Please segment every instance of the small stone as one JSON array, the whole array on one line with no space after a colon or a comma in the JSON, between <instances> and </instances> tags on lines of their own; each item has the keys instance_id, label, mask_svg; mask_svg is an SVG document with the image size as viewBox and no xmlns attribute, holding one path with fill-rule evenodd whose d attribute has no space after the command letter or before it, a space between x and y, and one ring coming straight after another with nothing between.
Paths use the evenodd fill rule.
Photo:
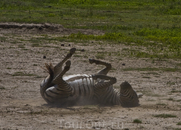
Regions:
<instances>
[{"instance_id":1,"label":"small stone","mask_svg":"<svg viewBox=\"0 0 181 130\"><path fill-rule=\"evenodd\" d=\"M37 29L41 30L44 28L40 27Z\"/></svg>"},{"instance_id":2,"label":"small stone","mask_svg":"<svg viewBox=\"0 0 181 130\"><path fill-rule=\"evenodd\" d=\"M81 48L81 52L84 52L86 50L82 49Z\"/></svg>"},{"instance_id":3,"label":"small stone","mask_svg":"<svg viewBox=\"0 0 181 130\"><path fill-rule=\"evenodd\" d=\"M43 59L46 59L46 56L43 56Z\"/></svg>"}]
</instances>

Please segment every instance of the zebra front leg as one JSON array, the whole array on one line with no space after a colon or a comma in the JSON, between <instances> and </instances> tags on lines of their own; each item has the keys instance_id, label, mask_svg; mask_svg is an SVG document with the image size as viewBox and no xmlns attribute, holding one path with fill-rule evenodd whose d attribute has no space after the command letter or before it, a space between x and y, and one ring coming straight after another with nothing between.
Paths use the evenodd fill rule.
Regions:
<instances>
[{"instance_id":1,"label":"zebra front leg","mask_svg":"<svg viewBox=\"0 0 181 130\"><path fill-rule=\"evenodd\" d=\"M69 52L64 58L64 59L57 64L54 68L54 79L60 72L61 74L62 68L62 66L65 62L66 61L70 58L71 58L71 56L75 53L76 49L77 48L71 48Z\"/></svg>"},{"instance_id":2,"label":"zebra front leg","mask_svg":"<svg viewBox=\"0 0 181 130\"><path fill-rule=\"evenodd\" d=\"M99 74L97 75L98 74L92 76L92 78L96 81L98 82L94 85L95 87L95 89L104 89L116 83L117 81L115 77L105 76L107 75L101 75Z\"/></svg>"},{"instance_id":3,"label":"zebra front leg","mask_svg":"<svg viewBox=\"0 0 181 130\"><path fill-rule=\"evenodd\" d=\"M104 65L107 67L103 69L98 72L97 74L106 75L107 75L107 74L111 69L112 67L110 63L108 63L98 60L93 59L89 59L90 64L94 63L98 65Z\"/></svg>"}]
</instances>

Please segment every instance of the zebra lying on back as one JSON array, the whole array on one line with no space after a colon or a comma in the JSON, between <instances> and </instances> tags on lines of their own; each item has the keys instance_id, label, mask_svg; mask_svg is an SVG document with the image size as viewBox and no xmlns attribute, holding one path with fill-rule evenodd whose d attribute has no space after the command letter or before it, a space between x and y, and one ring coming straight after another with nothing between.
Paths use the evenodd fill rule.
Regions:
<instances>
[{"instance_id":1,"label":"zebra lying on back","mask_svg":"<svg viewBox=\"0 0 181 130\"><path fill-rule=\"evenodd\" d=\"M96 74L92 75L82 74L71 75L63 77L66 72L70 69L71 62L68 59L75 53L76 49L72 48L68 54L66 55L64 59L55 66L53 67L52 63L48 64L45 63L45 65L46 69L49 74L49 76L45 79L44 79L40 85L40 91L41 95L48 104L57 104L61 106L66 105L76 105L78 101L79 103L82 102L86 104L90 104L111 105L120 105L124 107L134 107L139 105L139 100L137 95L135 91L134 91L129 83L125 81L120 86L120 91L116 91L113 87L113 84L116 83L116 78L114 77L107 76L107 74L111 69L111 64L98 60L93 59L89 59L90 64L94 63L98 65L102 65L106 66L105 68L100 71ZM65 66L62 70L62 66L65 62Z\"/></svg>"}]
</instances>

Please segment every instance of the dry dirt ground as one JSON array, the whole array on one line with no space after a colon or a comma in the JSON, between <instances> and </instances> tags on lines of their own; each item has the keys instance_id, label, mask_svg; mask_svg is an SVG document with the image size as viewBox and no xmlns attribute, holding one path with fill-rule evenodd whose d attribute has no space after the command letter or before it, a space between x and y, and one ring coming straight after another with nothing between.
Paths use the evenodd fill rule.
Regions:
<instances>
[{"instance_id":1,"label":"dry dirt ground","mask_svg":"<svg viewBox=\"0 0 181 130\"><path fill-rule=\"evenodd\" d=\"M99 44L94 41L83 43L73 42L51 41L35 46L39 43L33 43L31 39L44 36L51 37L66 35L80 31L87 34L99 34L104 32L88 30L76 30L66 29L59 25L42 24L28 24L2 23L0 25L0 130L57 130L62 129L66 130L79 129L106 129L114 130L121 129L133 130L138 129L153 129L157 130L168 129L181 129L181 125L177 125L181 120L181 72L164 71L163 69L156 71L140 71L136 70L128 71L124 71L125 68L171 68L180 67L180 61L168 60L156 60L131 58L120 55L122 49L127 46L121 45L115 45ZM77 48L75 55L71 58L72 64L70 71L66 74L86 73L89 74L93 74L103 67L100 66L90 65L87 58L101 58L103 54L103 60L112 63L113 69L109 74L111 76L115 76L117 79L117 83L115 84L115 88L119 89L119 84L125 80L129 82L137 92L143 93L143 97L140 100L140 106L133 108L124 108L120 106L105 106L107 107L86 105L87 106L77 106L65 108L59 108L46 105L48 104L41 98L39 83L48 75L41 67L46 63L52 62L54 65L64 56L72 46ZM159 114L168 114L168 118L157 117L153 116ZM134 123L134 119L139 119L142 123ZM175 115L175 117L170 117L171 115Z\"/></svg>"}]
</instances>

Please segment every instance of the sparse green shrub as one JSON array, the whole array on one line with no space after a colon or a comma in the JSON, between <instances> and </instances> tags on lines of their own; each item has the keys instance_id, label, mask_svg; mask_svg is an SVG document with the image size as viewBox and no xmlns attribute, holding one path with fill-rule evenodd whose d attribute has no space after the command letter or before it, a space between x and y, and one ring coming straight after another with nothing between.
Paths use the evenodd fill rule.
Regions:
<instances>
[{"instance_id":1,"label":"sparse green shrub","mask_svg":"<svg viewBox=\"0 0 181 130\"><path fill-rule=\"evenodd\" d=\"M142 121L138 119L134 119L133 122L134 123L142 123Z\"/></svg>"},{"instance_id":2,"label":"sparse green shrub","mask_svg":"<svg viewBox=\"0 0 181 130\"><path fill-rule=\"evenodd\" d=\"M125 54L125 55L133 57L142 58L151 58L166 59L170 58L177 59L181 59L181 43L180 45L181 37L181 33L180 29L181 25L181 18L177 16L181 14L181 0L141 0L129 0L124 1L112 0L113 1L107 0L100 1L98 0L38 0L0 0L0 21L3 22L40 23L51 23L62 24L65 28L78 29L87 29L100 30L105 33L103 35L97 34L98 35L92 34L86 35L81 33L71 34L70 36L66 36L58 37L53 39L49 38L45 38L48 42L55 40L77 42L84 42L90 40L105 41L109 41L105 44L122 44L133 47L135 49ZM39 43L33 45L38 46L38 45L42 39L40 38L34 38L29 41L33 43ZM4 37L0 37L0 42L4 42L10 39Z\"/></svg>"},{"instance_id":3,"label":"sparse green shrub","mask_svg":"<svg viewBox=\"0 0 181 130\"><path fill-rule=\"evenodd\" d=\"M4 90L5 88L6 87L0 86L0 90Z\"/></svg>"},{"instance_id":4,"label":"sparse green shrub","mask_svg":"<svg viewBox=\"0 0 181 130\"><path fill-rule=\"evenodd\" d=\"M59 0L59 3L68 4L76 5L81 4L98 4L99 2L99 0Z\"/></svg>"},{"instance_id":5,"label":"sparse green shrub","mask_svg":"<svg viewBox=\"0 0 181 130\"><path fill-rule=\"evenodd\" d=\"M80 32L76 34L72 34L69 36L67 37L69 38L83 40L91 40L89 39L94 40L117 40L122 38L125 37L122 33L106 33L102 35L87 35Z\"/></svg>"},{"instance_id":6,"label":"sparse green shrub","mask_svg":"<svg viewBox=\"0 0 181 130\"><path fill-rule=\"evenodd\" d=\"M175 99L171 98L168 98L169 101L173 101Z\"/></svg>"},{"instance_id":7,"label":"sparse green shrub","mask_svg":"<svg viewBox=\"0 0 181 130\"><path fill-rule=\"evenodd\" d=\"M181 125L181 122L178 122L177 125Z\"/></svg>"},{"instance_id":8,"label":"sparse green shrub","mask_svg":"<svg viewBox=\"0 0 181 130\"><path fill-rule=\"evenodd\" d=\"M166 118L176 118L177 116L176 115L168 114L160 114L156 115L152 115L155 117Z\"/></svg>"},{"instance_id":9,"label":"sparse green shrub","mask_svg":"<svg viewBox=\"0 0 181 130\"><path fill-rule=\"evenodd\" d=\"M16 72L11 76L37 76L34 74L29 74L22 72Z\"/></svg>"}]
</instances>

